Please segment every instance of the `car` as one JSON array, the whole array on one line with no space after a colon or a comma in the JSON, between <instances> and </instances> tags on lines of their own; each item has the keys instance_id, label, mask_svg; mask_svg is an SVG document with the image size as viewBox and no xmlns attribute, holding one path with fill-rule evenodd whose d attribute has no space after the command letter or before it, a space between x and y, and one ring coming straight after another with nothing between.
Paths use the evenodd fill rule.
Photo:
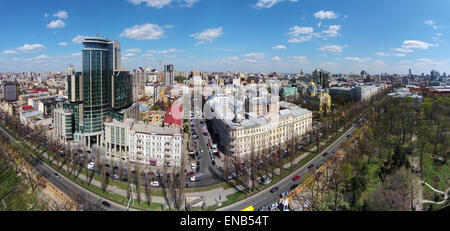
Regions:
<instances>
[{"instance_id":1,"label":"car","mask_svg":"<svg viewBox=\"0 0 450 231\"><path fill-rule=\"evenodd\" d=\"M104 206L109 208L111 205L109 202L105 201L102 202L102 203Z\"/></svg>"},{"instance_id":2,"label":"car","mask_svg":"<svg viewBox=\"0 0 450 231\"><path fill-rule=\"evenodd\" d=\"M352 135L348 134L350 135L347 135L347 139L348 138Z\"/></svg>"},{"instance_id":3,"label":"car","mask_svg":"<svg viewBox=\"0 0 450 231\"><path fill-rule=\"evenodd\" d=\"M212 160L212 165L215 166L215 164L216 164L214 160Z\"/></svg>"},{"instance_id":4,"label":"car","mask_svg":"<svg viewBox=\"0 0 450 231\"><path fill-rule=\"evenodd\" d=\"M297 148L298 150L302 150L303 149L303 145L299 145Z\"/></svg>"},{"instance_id":5,"label":"car","mask_svg":"<svg viewBox=\"0 0 450 231\"><path fill-rule=\"evenodd\" d=\"M195 163L192 163L191 165L191 169L194 170L196 167Z\"/></svg>"},{"instance_id":6,"label":"car","mask_svg":"<svg viewBox=\"0 0 450 231\"><path fill-rule=\"evenodd\" d=\"M119 179L119 176L116 174L114 174L113 177L115 179Z\"/></svg>"},{"instance_id":7,"label":"car","mask_svg":"<svg viewBox=\"0 0 450 231\"><path fill-rule=\"evenodd\" d=\"M197 166L200 165L200 161L197 161Z\"/></svg>"},{"instance_id":8,"label":"car","mask_svg":"<svg viewBox=\"0 0 450 231\"><path fill-rule=\"evenodd\" d=\"M152 181L150 185L154 187L158 187L159 186L159 182L157 181Z\"/></svg>"},{"instance_id":9,"label":"car","mask_svg":"<svg viewBox=\"0 0 450 231\"><path fill-rule=\"evenodd\" d=\"M314 164L312 164L308 166L308 169L310 169L314 167Z\"/></svg>"},{"instance_id":10,"label":"car","mask_svg":"<svg viewBox=\"0 0 450 231\"><path fill-rule=\"evenodd\" d=\"M190 182L195 182L196 180L196 176L192 176L190 180L192 181Z\"/></svg>"},{"instance_id":11,"label":"car","mask_svg":"<svg viewBox=\"0 0 450 231\"><path fill-rule=\"evenodd\" d=\"M59 174L55 172L54 174L57 179L61 178L60 177Z\"/></svg>"},{"instance_id":12,"label":"car","mask_svg":"<svg viewBox=\"0 0 450 231\"><path fill-rule=\"evenodd\" d=\"M301 176L296 175L295 177L294 175L293 181L295 181L301 178L299 177Z\"/></svg>"},{"instance_id":13,"label":"car","mask_svg":"<svg viewBox=\"0 0 450 231\"><path fill-rule=\"evenodd\" d=\"M224 170L222 166L217 166L217 168L219 171L223 171Z\"/></svg>"},{"instance_id":14,"label":"car","mask_svg":"<svg viewBox=\"0 0 450 231\"><path fill-rule=\"evenodd\" d=\"M328 152L326 152L321 156L325 156L324 157L328 155Z\"/></svg>"},{"instance_id":15,"label":"car","mask_svg":"<svg viewBox=\"0 0 450 231\"><path fill-rule=\"evenodd\" d=\"M187 169L184 169L184 173L187 173L188 172Z\"/></svg>"},{"instance_id":16,"label":"car","mask_svg":"<svg viewBox=\"0 0 450 231\"><path fill-rule=\"evenodd\" d=\"M93 162L90 162L90 164L89 162L87 166L88 170L93 170L93 169L95 165Z\"/></svg>"},{"instance_id":17,"label":"car","mask_svg":"<svg viewBox=\"0 0 450 231\"><path fill-rule=\"evenodd\" d=\"M192 170L191 172L189 172L185 175L190 176L191 176L195 174Z\"/></svg>"},{"instance_id":18,"label":"car","mask_svg":"<svg viewBox=\"0 0 450 231\"><path fill-rule=\"evenodd\" d=\"M263 206L259 208L258 211L264 211L268 209L266 206Z\"/></svg>"},{"instance_id":19,"label":"car","mask_svg":"<svg viewBox=\"0 0 450 231\"><path fill-rule=\"evenodd\" d=\"M278 187L274 187L269 191L272 193L274 193L280 189Z\"/></svg>"},{"instance_id":20,"label":"car","mask_svg":"<svg viewBox=\"0 0 450 231\"><path fill-rule=\"evenodd\" d=\"M286 196L286 194L287 196L289 192L287 190L286 192L282 192L280 195L280 198L282 198Z\"/></svg>"},{"instance_id":21,"label":"car","mask_svg":"<svg viewBox=\"0 0 450 231\"><path fill-rule=\"evenodd\" d=\"M290 189L291 191L298 187L298 184L295 184L291 186Z\"/></svg>"},{"instance_id":22,"label":"car","mask_svg":"<svg viewBox=\"0 0 450 231\"><path fill-rule=\"evenodd\" d=\"M276 203L271 204L270 210L272 211L276 209L278 207L278 203L274 202Z\"/></svg>"},{"instance_id":23,"label":"car","mask_svg":"<svg viewBox=\"0 0 450 231\"><path fill-rule=\"evenodd\" d=\"M199 149L201 150L199 151L203 153L204 150L203 149Z\"/></svg>"}]
</instances>

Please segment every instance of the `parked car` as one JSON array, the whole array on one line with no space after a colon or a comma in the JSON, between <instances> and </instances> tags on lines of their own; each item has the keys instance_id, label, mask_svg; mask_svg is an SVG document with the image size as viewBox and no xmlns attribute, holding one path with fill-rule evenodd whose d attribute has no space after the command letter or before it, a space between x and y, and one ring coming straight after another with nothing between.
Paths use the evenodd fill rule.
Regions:
<instances>
[{"instance_id":1,"label":"parked car","mask_svg":"<svg viewBox=\"0 0 450 231\"><path fill-rule=\"evenodd\" d=\"M272 193L274 193L280 189L278 187L274 187L269 191Z\"/></svg>"},{"instance_id":2,"label":"parked car","mask_svg":"<svg viewBox=\"0 0 450 231\"><path fill-rule=\"evenodd\" d=\"M185 175L190 176L191 176L195 174L192 170L191 172L189 172Z\"/></svg>"},{"instance_id":3,"label":"parked car","mask_svg":"<svg viewBox=\"0 0 450 231\"><path fill-rule=\"evenodd\" d=\"M60 177L59 174L55 172L54 174L57 179L61 178Z\"/></svg>"},{"instance_id":4,"label":"parked car","mask_svg":"<svg viewBox=\"0 0 450 231\"><path fill-rule=\"evenodd\" d=\"M286 196L286 194L287 196L289 192L287 190L286 192L282 192L280 195L280 198L282 198Z\"/></svg>"},{"instance_id":5,"label":"parked car","mask_svg":"<svg viewBox=\"0 0 450 231\"><path fill-rule=\"evenodd\" d=\"M109 208L111 205L109 202L105 201L102 202L102 203L104 206Z\"/></svg>"},{"instance_id":6,"label":"parked car","mask_svg":"<svg viewBox=\"0 0 450 231\"><path fill-rule=\"evenodd\" d=\"M88 163L88 167L87 165L88 170L93 170L94 166L95 166L94 162L92 162Z\"/></svg>"},{"instance_id":7,"label":"parked car","mask_svg":"<svg viewBox=\"0 0 450 231\"><path fill-rule=\"evenodd\" d=\"M295 177L294 175L293 181L295 181L301 178L299 177L301 176L296 175Z\"/></svg>"},{"instance_id":8,"label":"parked car","mask_svg":"<svg viewBox=\"0 0 450 231\"><path fill-rule=\"evenodd\" d=\"M190 180L192 181L190 182L195 182L196 180L196 176L192 176Z\"/></svg>"},{"instance_id":9,"label":"parked car","mask_svg":"<svg viewBox=\"0 0 450 231\"><path fill-rule=\"evenodd\" d=\"M326 152L321 156L325 156L324 157L328 155L328 152Z\"/></svg>"},{"instance_id":10,"label":"parked car","mask_svg":"<svg viewBox=\"0 0 450 231\"><path fill-rule=\"evenodd\" d=\"M298 184L295 184L291 186L290 189L291 191L298 187Z\"/></svg>"},{"instance_id":11,"label":"parked car","mask_svg":"<svg viewBox=\"0 0 450 231\"><path fill-rule=\"evenodd\" d=\"M156 187L160 186L159 185L159 182L157 181L152 181L151 184L151 186Z\"/></svg>"},{"instance_id":12,"label":"parked car","mask_svg":"<svg viewBox=\"0 0 450 231\"><path fill-rule=\"evenodd\" d=\"M308 169L310 169L314 167L314 164L312 164L308 166Z\"/></svg>"}]
</instances>

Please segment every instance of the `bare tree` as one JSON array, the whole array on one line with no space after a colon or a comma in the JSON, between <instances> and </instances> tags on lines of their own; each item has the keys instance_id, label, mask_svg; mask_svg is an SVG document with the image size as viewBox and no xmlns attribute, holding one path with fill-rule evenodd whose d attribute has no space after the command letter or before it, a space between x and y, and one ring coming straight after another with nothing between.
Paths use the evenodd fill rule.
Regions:
<instances>
[{"instance_id":1,"label":"bare tree","mask_svg":"<svg viewBox=\"0 0 450 231\"><path fill-rule=\"evenodd\" d=\"M137 199L140 204L141 198L140 192L141 178L141 173L142 175L140 165L141 164L137 163L135 165L135 171L136 187Z\"/></svg>"}]
</instances>

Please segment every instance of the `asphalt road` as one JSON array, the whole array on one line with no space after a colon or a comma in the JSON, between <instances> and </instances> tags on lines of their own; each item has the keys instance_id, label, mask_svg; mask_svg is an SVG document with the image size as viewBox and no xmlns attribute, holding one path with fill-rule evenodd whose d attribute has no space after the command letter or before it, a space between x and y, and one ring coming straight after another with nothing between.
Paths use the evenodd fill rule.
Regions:
<instances>
[{"instance_id":1,"label":"asphalt road","mask_svg":"<svg viewBox=\"0 0 450 231\"><path fill-rule=\"evenodd\" d=\"M199 154L196 160L200 161L200 170L195 174L203 173L204 175L202 176L200 181L191 182L189 176L188 183L189 187L199 187L208 186L219 183L224 182L223 177L216 167L212 165L212 161L209 152L209 148L207 144L209 137L203 135L202 128L207 126L205 122L202 124L200 119L194 119L195 129L197 137L197 146L196 150ZM202 111L202 108L195 108L193 111L195 115L197 111ZM189 166L185 166L189 169L191 168L190 163ZM200 150L203 149L203 152Z\"/></svg>"},{"instance_id":2,"label":"asphalt road","mask_svg":"<svg viewBox=\"0 0 450 231\"><path fill-rule=\"evenodd\" d=\"M123 206L103 198L87 190L63 176L62 174L59 174L60 178L57 178L53 169L39 159L33 156L32 155L33 159L30 163L42 176L50 182L56 187L74 200L82 205L80 209L84 211L123 211L127 209ZM19 143L2 128L0 130L4 136L8 138L17 144ZM111 205L108 207L104 206L101 202L106 201ZM24 153L30 153L19 144L19 146Z\"/></svg>"},{"instance_id":3,"label":"asphalt road","mask_svg":"<svg viewBox=\"0 0 450 231\"><path fill-rule=\"evenodd\" d=\"M292 185L301 183L303 179L302 177L305 173L309 171L316 170L318 166L324 163L334 155L342 144L349 139L348 135L352 133L357 127L353 126L333 143L313 159L306 164L302 167L279 182L271 187L260 192L250 197L229 206L217 210L220 211L239 211L252 205L256 209L257 209L263 206L269 206L273 203L277 203L281 199L280 194L283 192L289 191ZM269 192L274 187L279 187L278 191L274 193ZM293 181L294 176L298 176L296 175L301 176L299 180ZM308 167L313 164L315 166L310 169ZM324 153L329 153L325 156L323 156Z\"/></svg>"}]
</instances>

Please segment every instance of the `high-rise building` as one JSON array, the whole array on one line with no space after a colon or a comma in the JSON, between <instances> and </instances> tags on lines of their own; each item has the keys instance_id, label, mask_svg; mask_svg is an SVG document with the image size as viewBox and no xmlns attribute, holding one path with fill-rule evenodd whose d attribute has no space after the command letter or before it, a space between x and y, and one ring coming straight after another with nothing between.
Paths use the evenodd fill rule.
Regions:
<instances>
[{"instance_id":1,"label":"high-rise building","mask_svg":"<svg viewBox=\"0 0 450 231\"><path fill-rule=\"evenodd\" d=\"M121 45L118 41L114 41L112 45L113 45L113 70L116 71L120 71L122 70L121 65Z\"/></svg>"},{"instance_id":2,"label":"high-rise building","mask_svg":"<svg viewBox=\"0 0 450 231\"><path fill-rule=\"evenodd\" d=\"M439 80L440 74L438 71L434 70L432 70L431 73L431 81L434 81Z\"/></svg>"},{"instance_id":3,"label":"high-rise building","mask_svg":"<svg viewBox=\"0 0 450 231\"><path fill-rule=\"evenodd\" d=\"M71 130L74 135L67 137L72 137L76 141L90 147L94 144L101 144L101 139L104 128L104 121L107 116L120 120L130 117L134 118L137 117L137 105L132 104L131 92L132 82L132 78L130 73L125 71L115 71L116 68L120 69L120 44L116 41L114 42L107 39L95 37L86 37L83 42L82 57L82 72L76 73L74 69L72 70L73 74L67 76L67 81L66 85L69 99L69 103L63 106L71 110L63 110L72 113L72 125Z\"/></svg>"},{"instance_id":4,"label":"high-rise building","mask_svg":"<svg viewBox=\"0 0 450 231\"><path fill-rule=\"evenodd\" d=\"M312 74L312 82L313 82L317 85L315 86L319 86L323 89L325 89L329 88L329 83L331 75L329 72L324 71L320 69L316 69Z\"/></svg>"},{"instance_id":5,"label":"high-rise building","mask_svg":"<svg viewBox=\"0 0 450 231\"><path fill-rule=\"evenodd\" d=\"M1 92L0 97L2 100L9 101L17 101L18 99L18 93L17 91L18 89L16 80L4 80L1 85Z\"/></svg>"},{"instance_id":6,"label":"high-rise building","mask_svg":"<svg viewBox=\"0 0 450 231\"><path fill-rule=\"evenodd\" d=\"M172 65L165 65L164 68L165 82L165 86L167 87L171 87L173 85L174 81L174 66Z\"/></svg>"},{"instance_id":7,"label":"high-rise building","mask_svg":"<svg viewBox=\"0 0 450 231\"><path fill-rule=\"evenodd\" d=\"M409 69L409 77L413 76L412 75L412 71L413 70Z\"/></svg>"}]
</instances>

